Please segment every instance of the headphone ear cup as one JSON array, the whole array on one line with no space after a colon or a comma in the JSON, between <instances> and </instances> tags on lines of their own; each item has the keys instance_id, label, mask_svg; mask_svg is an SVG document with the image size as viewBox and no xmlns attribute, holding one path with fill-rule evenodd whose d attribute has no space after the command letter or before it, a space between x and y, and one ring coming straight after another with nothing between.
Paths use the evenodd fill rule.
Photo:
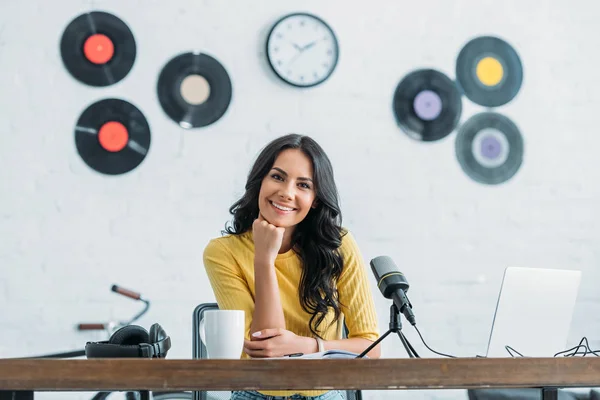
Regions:
<instances>
[{"instance_id":1,"label":"headphone ear cup","mask_svg":"<svg viewBox=\"0 0 600 400\"><path fill-rule=\"evenodd\" d=\"M170 338L160 324L154 323L151 327L149 333L149 339L151 344L158 344L158 354L155 355L159 358L165 358L171 346Z\"/></svg>"},{"instance_id":2,"label":"headphone ear cup","mask_svg":"<svg viewBox=\"0 0 600 400\"><path fill-rule=\"evenodd\" d=\"M109 344L122 345L137 345L141 343L149 343L149 333L145 329L140 326L134 325L129 325L119 329L113 334L109 340Z\"/></svg>"},{"instance_id":3,"label":"headphone ear cup","mask_svg":"<svg viewBox=\"0 0 600 400\"><path fill-rule=\"evenodd\" d=\"M168 336L165 331L161 326L160 324L156 323L154 323L151 327L149 333L149 337L150 343L155 343L166 338Z\"/></svg>"}]
</instances>

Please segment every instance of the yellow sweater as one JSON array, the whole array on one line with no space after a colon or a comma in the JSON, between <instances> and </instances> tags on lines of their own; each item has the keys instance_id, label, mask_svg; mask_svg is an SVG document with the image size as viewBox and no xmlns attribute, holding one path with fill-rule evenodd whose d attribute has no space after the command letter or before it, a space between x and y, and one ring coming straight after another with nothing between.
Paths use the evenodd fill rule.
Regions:
<instances>
[{"instance_id":1,"label":"yellow sweater","mask_svg":"<svg viewBox=\"0 0 600 400\"><path fill-rule=\"evenodd\" d=\"M255 287L254 280L254 245L251 230L241 235L227 235L210 241L204 251L204 265L218 304L220 309L245 310L246 339L249 339L249 332L254 309ZM337 284L344 319L349 331L348 338L362 338L374 341L379 337L377 317L371 292L368 283L365 265L358 247L352 235L348 232L343 238L340 250L344 263L343 271ZM300 336L313 337L309 327L310 314L305 312L301 306L298 294L301 275L301 265L299 256L291 250L276 257L275 265L286 326L286 329ZM335 313L331 310L319 327L320 333L324 340L342 339L341 323L330 325ZM290 391L265 391L264 394L275 396L290 396L296 392ZM305 396L316 396L327 391L303 391L298 393ZM244 352L241 358L250 358Z\"/></svg>"}]
</instances>

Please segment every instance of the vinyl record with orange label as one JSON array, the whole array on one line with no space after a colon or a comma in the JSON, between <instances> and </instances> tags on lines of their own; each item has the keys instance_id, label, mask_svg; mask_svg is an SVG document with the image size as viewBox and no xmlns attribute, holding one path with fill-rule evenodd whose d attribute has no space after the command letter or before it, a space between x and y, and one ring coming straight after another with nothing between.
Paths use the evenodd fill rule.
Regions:
<instances>
[{"instance_id":1,"label":"vinyl record with orange label","mask_svg":"<svg viewBox=\"0 0 600 400\"><path fill-rule=\"evenodd\" d=\"M464 172L473 180L480 183L492 185L503 183L510 179L515 175L522 165L524 152L524 142L518 127L506 116L491 112L485 112L476 115L467 120L460 128L457 135L455 144L456 156Z\"/></svg>"},{"instance_id":2,"label":"vinyl record with orange label","mask_svg":"<svg viewBox=\"0 0 600 400\"><path fill-rule=\"evenodd\" d=\"M119 18L109 13L97 11L83 14L72 20L64 30L60 44L60 49L63 62L69 73L77 80L87 85L99 87L112 85L122 80L132 69L136 56L136 45L134 37L128 26Z\"/></svg>"},{"instance_id":3,"label":"vinyl record with orange label","mask_svg":"<svg viewBox=\"0 0 600 400\"><path fill-rule=\"evenodd\" d=\"M466 97L475 103L487 107L498 107L511 101L517 94L521 88L523 77L523 70L520 58L515 49L505 41L497 37L486 36L473 39L464 46L457 57L456 68L456 78Z\"/></svg>"},{"instance_id":4,"label":"vinyl record with orange label","mask_svg":"<svg viewBox=\"0 0 600 400\"><path fill-rule=\"evenodd\" d=\"M165 113L182 127L187 129L202 127L212 124L221 118L228 108L232 97L232 84L229 76L222 64L213 57L207 54L190 52L176 56L165 65L159 76L157 86L158 99Z\"/></svg>"},{"instance_id":5,"label":"vinyl record with orange label","mask_svg":"<svg viewBox=\"0 0 600 400\"><path fill-rule=\"evenodd\" d=\"M110 175L124 174L139 166L148 153L151 141L150 130L147 120L139 109L127 101L112 98L102 100L92 104L84 110L79 119L75 128L75 141L78 153L88 166L100 173Z\"/></svg>"},{"instance_id":6,"label":"vinyl record with orange label","mask_svg":"<svg viewBox=\"0 0 600 400\"><path fill-rule=\"evenodd\" d=\"M453 81L440 71L429 69L422 69L411 72L404 77L398 85L395 91L393 101L393 109L398 125L411 138L422 141L436 141L444 138L454 130L459 122L462 111L461 95Z\"/></svg>"}]
</instances>

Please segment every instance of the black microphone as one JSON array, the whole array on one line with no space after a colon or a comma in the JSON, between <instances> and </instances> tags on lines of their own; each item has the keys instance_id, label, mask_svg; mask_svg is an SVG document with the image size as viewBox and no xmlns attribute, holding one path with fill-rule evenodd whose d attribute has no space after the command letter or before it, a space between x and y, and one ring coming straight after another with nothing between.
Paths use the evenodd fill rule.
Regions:
<instances>
[{"instance_id":1,"label":"black microphone","mask_svg":"<svg viewBox=\"0 0 600 400\"><path fill-rule=\"evenodd\" d=\"M394 303L400 312L402 312L411 325L416 325L415 317L412 311L412 306L406 295L409 285L404 274L401 273L391 258L387 256L379 256L371 260L370 264L377 281L377 285L385 298L393 299Z\"/></svg>"}]
</instances>

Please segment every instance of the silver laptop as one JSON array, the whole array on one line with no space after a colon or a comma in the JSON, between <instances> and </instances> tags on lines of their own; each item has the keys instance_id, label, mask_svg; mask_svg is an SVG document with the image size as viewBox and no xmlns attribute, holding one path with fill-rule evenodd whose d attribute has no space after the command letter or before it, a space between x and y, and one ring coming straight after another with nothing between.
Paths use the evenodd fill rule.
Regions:
<instances>
[{"instance_id":1,"label":"silver laptop","mask_svg":"<svg viewBox=\"0 0 600 400\"><path fill-rule=\"evenodd\" d=\"M508 267L505 271L493 321L486 356L491 358L519 356L515 351L512 356L506 348L508 346L527 357L552 357L557 353L567 349L567 341L581 278L581 271L533 268Z\"/></svg>"}]
</instances>

